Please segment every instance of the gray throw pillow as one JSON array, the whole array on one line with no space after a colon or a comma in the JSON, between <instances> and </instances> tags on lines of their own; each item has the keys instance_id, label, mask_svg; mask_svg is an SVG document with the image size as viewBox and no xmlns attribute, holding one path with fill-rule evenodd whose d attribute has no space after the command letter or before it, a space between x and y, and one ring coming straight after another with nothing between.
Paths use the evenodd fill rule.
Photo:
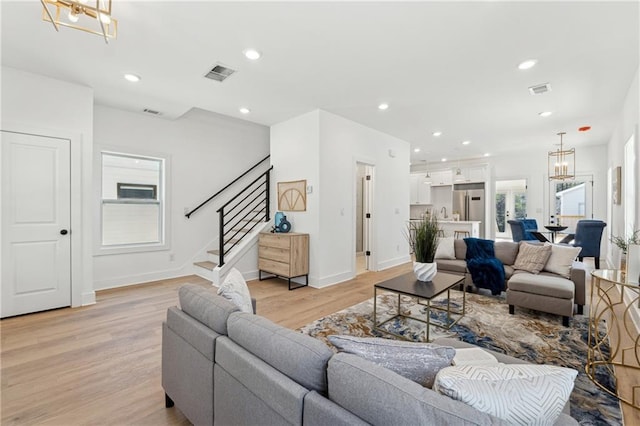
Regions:
<instances>
[{"instance_id":1,"label":"gray throw pillow","mask_svg":"<svg viewBox=\"0 0 640 426\"><path fill-rule=\"evenodd\" d=\"M537 274L541 272L545 266L551 254L551 246L543 245L534 245L523 242L520 242L518 254L514 264L513 268L517 270L522 270Z\"/></svg>"},{"instance_id":2,"label":"gray throw pillow","mask_svg":"<svg viewBox=\"0 0 640 426\"><path fill-rule=\"evenodd\" d=\"M342 352L354 354L380 365L424 386L429 388L433 386L436 374L444 367L450 366L455 354L455 348L426 343L417 343L391 340L379 338L366 338L336 335L329 335L328 340Z\"/></svg>"}]
</instances>

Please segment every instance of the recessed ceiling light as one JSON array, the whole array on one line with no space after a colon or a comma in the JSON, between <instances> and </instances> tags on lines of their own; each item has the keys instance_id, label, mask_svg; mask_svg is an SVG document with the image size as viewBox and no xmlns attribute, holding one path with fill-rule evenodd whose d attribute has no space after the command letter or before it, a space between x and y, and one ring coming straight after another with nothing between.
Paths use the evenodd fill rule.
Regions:
<instances>
[{"instance_id":1,"label":"recessed ceiling light","mask_svg":"<svg viewBox=\"0 0 640 426\"><path fill-rule=\"evenodd\" d=\"M537 64L537 60L533 59L529 59L529 60L524 61L518 65L518 68L521 70L525 70L529 69L533 67Z\"/></svg>"},{"instance_id":2,"label":"recessed ceiling light","mask_svg":"<svg viewBox=\"0 0 640 426\"><path fill-rule=\"evenodd\" d=\"M468 140L466 140L460 143L463 145L469 145L471 142Z\"/></svg>"},{"instance_id":3,"label":"recessed ceiling light","mask_svg":"<svg viewBox=\"0 0 640 426\"><path fill-rule=\"evenodd\" d=\"M448 160L446 158L442 158L441 160L442 162L446 162Z\"/></svg>"},{"instance_id":4,"label":"recessed ceiling light","mask_svg":"<svg viewBox=\"0 0 640 426\"><path fill-rule=\"evenodd\" d=\"M254 60L256 60L260 58L262 53L254 49L247 49L243 51L243 53L247 59Z\"/></svg>"},{"instance_id":5,"label":"recessed ceiling light","mask_svg":"<svg viewBox=\"0 0 640 426\"><path fill-rule=\"evenodd\" d=\"M488 157L491 155L488 153L484 153L483 157L484 155L484 157Z\"/></svg>"},{"instance_id":6,"label":"recessed ceiling light","mask_svg":"<svg viewBox=\"0 0 640 426\"><path fill-rule=\"evenodd\" d=\"M378 105L378 109L383 110L387 110L389 107L390 106L386 103L382 103Z\"/></svg>"},{"instance_id":7,"label":"recessed ceiling light","mask_svg":"<svg viewBox=\"0 0 640 426\"><path fill-rule=\"evenodd\" d=\"M141 77L135 74L127 73L123 75L125 79L131 82L139 82L141 79Z\"/></svg>"},{"instance_id":8,"label":"recessed ceiling light","mask_svg":"<svg viewBox=\"0 0 640 426\"><path fill-rule=\"evenodd\" d=\"M252 111L251 110L245 107L241 107L240 109L239 107L239 111L243 114L248 114Z\"/></svg>"},{"instance_id":9,"label":"recessed ceiling light","mask_svg":"<svg viewBox=\"0 0 640 426\"><path fill-rule=\"evenodd\" d=\"M437 132L433 132L433 136L436 137L438 137L442 135L442 132L440 131L435 131Z\"/></svg>"},{"instance_id":10,"label":"recessed ceiling light","mask_svg":"<svg viewBox=\"0 0 640 426\"><path fill-rule=\"evenodd\" d=\"M415 148L414 151L415 152L417 153L420 152L420 148Z\"/></svg>"},{"instance_id":11,"label":"recessed ceiling light","mask_svg":"<svg viewBox=\"0 0 640 426\"><path fill-rule=\"evenodd\" d=\"M548 117L554 113L551 111L543 111L545 112L541 112L540 111L539 116L544 117Z\"/></svg>"}]
</instances>

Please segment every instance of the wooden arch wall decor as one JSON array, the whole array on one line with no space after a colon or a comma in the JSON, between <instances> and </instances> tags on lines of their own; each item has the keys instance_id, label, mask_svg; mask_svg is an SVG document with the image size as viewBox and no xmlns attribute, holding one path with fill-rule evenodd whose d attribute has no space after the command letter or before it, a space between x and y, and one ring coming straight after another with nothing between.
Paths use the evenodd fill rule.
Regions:
<instances>
[{"instance_id":1,"label":"wooden arch wall decor","mask_svg":"<svg viewBox=\"0 0 640 426\"><path fill-rule=\"evenodd\" d=\"M306 180L298 180L300 181L282 182L278 182L278 210L283 211L306 211Z\"/></svg>"}]
</instances>

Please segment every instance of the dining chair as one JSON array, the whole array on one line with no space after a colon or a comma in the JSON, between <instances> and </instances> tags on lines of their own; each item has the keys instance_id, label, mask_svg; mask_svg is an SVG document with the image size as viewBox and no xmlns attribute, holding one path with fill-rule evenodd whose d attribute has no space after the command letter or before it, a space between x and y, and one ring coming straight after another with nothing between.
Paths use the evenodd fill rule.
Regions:
<instances>
[{"instance_id":1,"label":"dining chair","mask_svg":"<svg viewBox=\"0 0 640 426\"><path fill-rule=\"evenodd\" d=\"M586 257L594 257L595 268L600 270L600 254L602 234L604 229L607 225L604 221L598 220L578 220L573 243L569 244L575 247L581 247L582 249L577 258L581 261Z\"/></svg>"},{"instance_id":2,"label":"dining chair","mask_svg":"<svg viewBox=\"0 0 640 426\"><path fill-rule=\"evenodd\" d=\"M524 240L531 240L535 241L539 240L529 231L533 230L537 230L537 221L534 219L520 219L516 220L507 220L511 228L513 241L518 242Z\"/></svg>"}]
</instances>

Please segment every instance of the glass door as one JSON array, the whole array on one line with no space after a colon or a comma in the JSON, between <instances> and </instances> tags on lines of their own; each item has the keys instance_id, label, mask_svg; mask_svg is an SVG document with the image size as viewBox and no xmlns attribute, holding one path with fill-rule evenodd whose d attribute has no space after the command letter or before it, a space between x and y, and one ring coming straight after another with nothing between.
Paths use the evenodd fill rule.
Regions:
<instances>
[{"instance_id":1,"label":"glass door","mask_svg":"<svg viewBox=\"0 0 640 426\"><path fill-rule=\"evenodd\" d=\"M511 240L512 238L510 226L507 220L522 219L527 218L526 180L510 180L506 181L496 181L496 188L495 206L496 210L496 238L506 239Z\"/></svg>"}]
</instances>

